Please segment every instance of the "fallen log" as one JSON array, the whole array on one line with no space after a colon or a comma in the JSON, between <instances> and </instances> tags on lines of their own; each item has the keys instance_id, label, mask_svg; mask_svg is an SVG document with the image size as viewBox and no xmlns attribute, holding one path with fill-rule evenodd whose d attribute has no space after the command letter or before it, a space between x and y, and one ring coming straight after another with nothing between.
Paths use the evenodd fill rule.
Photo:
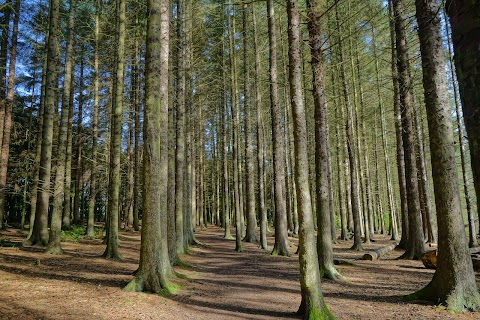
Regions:
<instances>
[{"instance_id":1,"label":"fallen log","mask_svg":"<svg viewBox=\"0 0 480 320\"><path fill-rule=\"evenodd\" d=\"M369 260L371 261L376 260L387 253L395 249L397 245L397 243L391 243L393 244L376 249L376 250L365 253L362 258L364 260Z\"/></svg>"}]
</instances>

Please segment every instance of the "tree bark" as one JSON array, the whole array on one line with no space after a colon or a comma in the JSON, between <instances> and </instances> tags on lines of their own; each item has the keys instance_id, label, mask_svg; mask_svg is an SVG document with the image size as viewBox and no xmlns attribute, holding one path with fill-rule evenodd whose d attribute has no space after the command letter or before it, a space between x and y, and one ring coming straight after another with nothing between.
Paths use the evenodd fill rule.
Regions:
<instances>
[{"instance_id":1,"label":"tree bark","mask_svg":"<svg viewBox=\"0 0 480 320\"><path fill-rule=\"evenodd\" d=\"M321 280L315 243L314 227L309 186L309 174L307 144L307 131L305 109L302 96L300 58L300 38L299 17L295 0L287 0L289 51L289 75L290 91L294 129L295 149L295 175L299 216L299 251L300 279L302 299L298 312L304 319L335 319L325 305L321 289ZM318 1L307 1L308 7L309 24L320 23L317 19L319 14Z\"/></svg>"},{"instance_id":2,"label":"tree bark","mask_svg":"<svg viewBox=\"0 0 480 320\"><path fill-rule=\"evenodd\" d=\"M260 245L262 249L267 250L268 248L266 233L267 235L267 215L265 203L264 165L265 161L264 148L263 125L262 95L260 79L261 73L261 65L258 40L257 21L256 15L257 9L257 4L252 4L253 10L252 11L253 19L253 29L254 43L253 45L255 57L255 75L254 79L255 87L255 106L257 114L256 125L257 155L257 164L258 195L257 200L260 218Z\"/></svg>"},{"instance_id":3,"label":"tree bark","mask_svg":"<svg viewBox=\"0 0 480 320\"><path fill-rule=\"evenodd\" d=\"M248 4L245 3L243 7L243 21L244 57L244 104L245 126L245 164L246 168L245 173L246 195L246 211L247 225L246 234L244 240L247 242L253 242L257 241L256 230L255 201L255 188L254 184L255 178L254 172L253 149L252 125L251 112L251 100L249 87L250 85L249 72L248 39L247 35L249 31L249 20L248 13L249 11Z\"/></svg>"},{"instance_id":4,"label":"tree bark","mask_svg":"<svg viewBox=\"0 0 480 320\"><path fill-rule=\"evenodd\" d=\"M35 219L32 232L25 244L28 245L35 245L46 246L48 243L48 210L50 191L50 180L51 176L53 129L54 123L53 118L56 111L56 103L55 92L58 87L58 65L59 55L58 44L60 0L50 0L49 27L49 31L47 43L47 68L43 71L46 73L45 88L45 107L43 117L42 142L39 171L39 176L38 193L36 206Z\"/></svg>"},{"instance_id":5,"label":"tree bark","mask_svg":"<svg viewBox=\"0 0 480 320\"><path fill-rule=\"evenodd\" d=\"M438 1L430 0L416 0L416 13L422 58L423 80L429 130L432 168L439 235L438 247L437 268L432 280L425 288L412 295L413 298L418 298L444 302L451 311L480 310L480 296L475 281L475 276L466 237L461 211L456 166L453 133L448 96L447 81L445 70L441 29L441 21L438 13L440 9ZM447 7L453 23L458 23L455 19L457 11L461 8L457 2L447 2ZM461 64L461 54L457 61Z\"/></svg>"},{"instance_id":6,"label":"tree bark","mask_svg":"<svg viewBox=\"0 0 480 320\"><path fill-rule=\"evenodd\" d=\"M65 68L63 87L62 104L58 144L58 150L53 199L53 206L48 245L44 253L55 254L61 254L63 251L60 244L61 238L62 216L62 210L64 191L66 153L67 145L70 104L71 77L74 64L73 58L74 56L74 44L75 18L76 0L70 0L70 8L68 29Z\"/></svg>"},{"instance_id":7,"label":"tree bark","mask_svg":"<svg viewBox=\"0 0 480 320\"><path fill-rule=\"evenodd\" d=\"M108 190L108 225L107 246L103 256L107 258L117 259L122 257L118 249L119 245L118 235L119 223L119 204L120 182L121 177L120 173L122 128L123 104L124 75L125 53L125 40L126 0L117 0L118 10L118 27L117 36L118 40L116 56L116 73L115 71L116 82L114 94L112 130L110 153L110 164ZM165 125L166 130L168 130L168 121ZM168 136L162 141L167 141ZM167 181L167 177L166 179L161 181Z\"/></svg>"},{"instance_id":8,"label":"tree bark","mask_svg":"<svg viewBox=\"0 0 480 320\"><path fill-rule=\"evenodd\" d=\"M480 99L480 74L479 70L480 60L479 52L480 36L479 28L480 28L478 3L471 0L458 1L454 2L450 0L445 3L447 13L450 19L452 39L455 57L455 64L466 131L469 143L470 155L474 186L476 191L477 209L480 218L480 109L478 102Z\"/></svg>"},{"instance_id":9,"label":"tree bark","mask_svg":"<svg viewBox=\"0 0 480 320\"><path fill-rule=\"evenodd\" d=\"M4 229L4 222L6 215L6 191L7 173L9 158L9 153L12 122L12 110L14 101L15 71L17 52L18 29L20 10L20 0L15 0L14 9L14 16L12 36L11 40L10 57L9 72L7 88L7 97L5 105L5 118L3 128L0 126L0 130L3 130L3 140L0 145L1 149L0 156L0 229Z\"/></svg>"},{"instance_id":10,"label":"tree bark","mask_svg":"<svg viewBox=\"0 0 480 320\"><path fill-rule=\"evenodd\" d=\"M168 162L168 149L163 142L168 141L168 98L169 22L169 2L165 0L147 0L147 14L146 71L144 126L144 167L143 176L144 180L143 191L145 195L143 199L143 217L142 234L139 269L135 277L124 289L125 291L170 292L171 288L167 278L173 274L169 260L167 234Z\"/></svg>"},{"instance_id":11,"label":"tree bark","mask_svg":"<svg viewBox=\"0 0 480 320\"><path fill-rule=\"evenodd\" d=\"M277 65L277 57L276 53L277 47L274 5L273 0L267 0L268 23L269 45L269 63L270 85L270 97L272 124L273 152L274 184L275 220L275 242L272 255L282 255L289 256L288 247L287 220L285 190L285 161L284 144L282 130L282 113L279 105Z\"/></svg>"},{"instance_id":12,"label":"tree bark","mask_svg":"<svg viewBox=\"0 0 480 320\"><path fill-rule=\"evenodd\" d=\"M417 175L416 156L414 144L413 113L413 106L411 92L411 80L409 74L409 69L407 53L405 23L402 0L393 0L393 10L395 18L395 23L396 39L398 78L400 90L400 98L402 125L402 134L403 146L405 154L405 170L407 197L408 217L408 229L409 235L405 254L402 257L406 259L412 259L416 260L420 259L425 250L423 241L424 239L420 216L419 190L418 185Z\"/></svg>"}]
</instances>

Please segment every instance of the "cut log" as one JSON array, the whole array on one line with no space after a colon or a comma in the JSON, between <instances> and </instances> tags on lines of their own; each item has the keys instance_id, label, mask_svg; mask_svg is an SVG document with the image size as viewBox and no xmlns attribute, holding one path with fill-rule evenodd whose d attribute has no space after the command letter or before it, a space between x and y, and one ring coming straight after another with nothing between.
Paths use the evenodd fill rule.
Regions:
<instances>
[{"instance_id":1,"label":"cut log","mask_svg":"<svg viewBox=\"0 0 480 320\"><path fill-rule=\"evenodd\" d=\"M438 254L437 250L434 250L424 253L421 259L424 265L427 269L436 269L437 263L437 254ZM473 269L476 271L480 271L480 254L476 253L478 252L477 248L470 248L470 251L473 264Z\"/></svg>"},{"instance_id":2,"label":"cut log","mask_svg":"<svg viewBox=\"0 0 480 320\"><path fill-rule=\"evenodd\" d=\"M437 263L437 250L433 250L424 253L421 259L422 262L427 269L436 269Z\"/></svg>"},{"instance_id":3,"label":"cut log","mask_svg":"<svg viewBox=\"0 0 480 320\"><path fill-rule=\"evenodd\" d=\"M392 243L392 244L377 249L373 251L371 251L363 255L362 259L365 260L369 260L371 261L376 260L387 253L395 249L397 245L397 243Z\"/></svg>"}]
</instances>

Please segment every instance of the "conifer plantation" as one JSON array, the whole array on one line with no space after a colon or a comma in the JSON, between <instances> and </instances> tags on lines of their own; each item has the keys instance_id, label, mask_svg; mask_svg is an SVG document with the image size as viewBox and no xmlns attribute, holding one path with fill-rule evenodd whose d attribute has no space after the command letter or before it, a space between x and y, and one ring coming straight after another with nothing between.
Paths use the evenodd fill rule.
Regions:
<instances>
[{"instance_id":1,"label":"conifer plantation","mask_svg":"<svg viewBox=\"0 0 480 320\"><path fill-rule=\"evenodd\" d=\"M480 4L472 0L146 0L4 0L0 5L0 284L0 319L480 319Z\"/></svg>"}]
</instances>

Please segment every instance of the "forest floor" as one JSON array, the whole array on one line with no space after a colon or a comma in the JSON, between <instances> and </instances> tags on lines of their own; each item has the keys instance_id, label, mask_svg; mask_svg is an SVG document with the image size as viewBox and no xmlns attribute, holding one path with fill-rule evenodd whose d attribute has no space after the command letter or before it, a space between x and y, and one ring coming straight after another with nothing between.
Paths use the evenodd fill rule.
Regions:
<instances>
[{"instance_id":1,"label":"forest floor","mask_svg":"<svg viewBox=\"0 0 480 320\"><path fill-rule=\"evenodd\" d=\"M120 232L122 260L108 260L101 258L104 248L100 240L82 240L61 243L66 253L58 256L43 254L41 248L0 247L0 319L210 319L296 319L295 313L300 303L299 275L296 239L291 238L291 257L270 256L267 252L260 250L256 244L244 243L244 253L238 253L233 250L235 244L234 240L224 240L221 228L211 227L197 233L195 237L206 246L193 246L189 254L181 259L192 267L174 267L177 272L185 276L173 281L180 289L176 294L168 297L142 293L127 293L120 290L132 279L132 272L139 266L140 232ZM349 279L349 283L340 283L327 280L323 281L322 287L329 309L339 319L480 319L480 313L452 314L443 307L417 301L405 302L401 297L427 285L434 271L425 269L420 261L394 260L403 253L397 250L390 253L382 259L374 262L358 259L365 253L348 250L352 242L340 241L334 247L335 257L351 261L356 265L339 265L338 270ZM10 229L0 232L0 243L20 244L26 237L20 230ZM370 250L392 242L388 238L376 235L377 241L365 247ZM269 237L270 249L274 238ZM480 276L477 272L477 285L480 280Z\"/></svg>"}]
</instances>

